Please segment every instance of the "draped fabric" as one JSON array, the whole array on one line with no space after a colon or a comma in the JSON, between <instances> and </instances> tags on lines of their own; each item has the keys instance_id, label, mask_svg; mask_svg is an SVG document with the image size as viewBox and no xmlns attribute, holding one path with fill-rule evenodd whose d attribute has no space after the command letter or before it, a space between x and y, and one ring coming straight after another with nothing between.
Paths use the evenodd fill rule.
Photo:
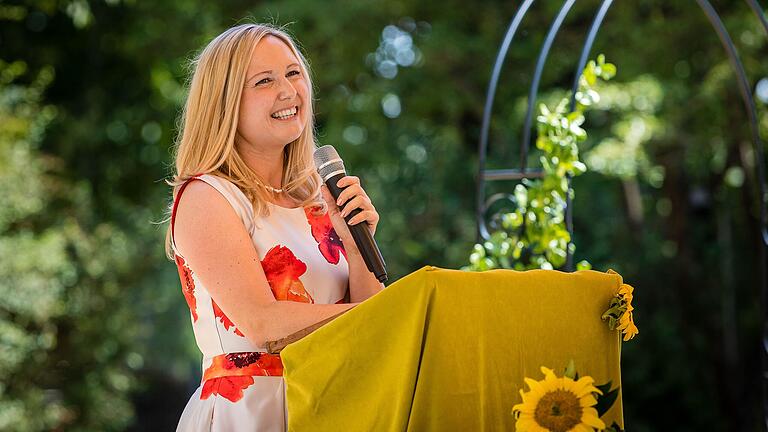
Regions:
<instances>
[{"instance_id":1,"label":"draped fabric","mask_svg":"<svg viewBox=\"0 0 768 432\"><path fill-rule=\"evenodd\" d=\"M523 378L541 379L540 366L547 366L561 375L572 358L579 374L593 376L597 385L612 381L612 389L620 386L620 334L610 330L601 317L623 281L618 274L586 271L571 273L543 270L525 271L497 270L479 273L448 270L427 266L397 281L381 292L303 339L282 350L288 417L288 430L293 431L514 431L513 405L521 402L520 389L528 390ZM621 391L616 402L602 418L607 425L616 422L623 427Z\"/></svg>"}]
</instances>

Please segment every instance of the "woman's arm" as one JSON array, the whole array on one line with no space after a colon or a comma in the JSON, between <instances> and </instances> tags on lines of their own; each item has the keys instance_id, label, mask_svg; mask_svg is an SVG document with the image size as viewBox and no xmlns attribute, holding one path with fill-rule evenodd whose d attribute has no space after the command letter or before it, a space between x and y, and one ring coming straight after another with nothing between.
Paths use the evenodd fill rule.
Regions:
<instances>
[{"instance_id":1,"label":"woman's arm","mask_svg":"<svg viewBox=\"0 0 768 432\"><path fill-rule=\"evenodd\" d=\"M211 186L202 181L194 181L188 185L179 201L176 213L174 234L176 247L219 306L248 339L257 346L264 348L266 341L279 339L353 307L357 304L310 304L275 300L268 283L253 243L242 222L225 198Z\"/></svg>"},{"instance_id":2,"label":"woman's arm","mask_svg":"<svg viewBox=\"0 0 768 432\"><path fill-rule=\"evenodd\" d=\"M380 291L384 288L383 284L377 280L373 273L369 271L358 249L354 247L354 251L347 250L347 256L349 267L349 279L350 301L354 303L362 302Z\"/></svg>"}]
</instances>

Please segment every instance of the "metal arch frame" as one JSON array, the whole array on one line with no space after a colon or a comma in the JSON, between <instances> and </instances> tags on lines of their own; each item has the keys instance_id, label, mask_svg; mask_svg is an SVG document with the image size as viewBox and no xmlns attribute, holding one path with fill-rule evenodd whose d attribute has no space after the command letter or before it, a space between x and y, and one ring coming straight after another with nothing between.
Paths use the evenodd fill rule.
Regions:
<instances>
[{"instance_id":1,"label":"metal arch frame","mask_svg":"<svg viewBox=\"0 0 768 432\"><path fill-rule=\"evenodd\" d=\"M603 1L592 23L586 40L585 41L574 75L571 92L570 107L569 109L572 113L576 107L576 92L578 88L580 78L586 65L589 54L596 38L597 33L609 9L612 4L613 0L603 0ZM567 177L567 186L565 214L566 229L569 234L569 241L566 250L566 259L565 270L569 271L573 271L573 255L571 251L571 245L573 241L573 207L571 189L572 178L569 174Z\"/></svg>"},{"instance_id":2,"label":"metal arch frame","mask_svg":"<svg viewBox=\"0 0 768 432\"><path fill-rule=\"evenodd\" d=\"M520 148L520 157L521 171L525 171L527 166L528 149L530 145L532 120L532 116L543 70L555 37L559 31L566 16L575 2L575 0L566 0L557 15L550 28L540 51L529 92L527 107L523 130L523 137Z\"/></svg>"},{"instance_id":3,"label":"metal arch frame","mask_svg":"<svg viewBox=\"0 0 768 432\"><path fill-rule=\"evenodd\" d=\"M762 153L762 146L757 146L755 153L758 162L755 167L758 171L759 193L761 194L760 211L762 236L760 260L763 264L761 270L762 285L761 296L761 316L763 324L762 334L761 365L762 374L761 381L761 390L764 426L768 431L768 320L766 316L768 309L768 224L767 205L765 168L762 164L764 157ZM762 10L755 0L745 0L758 18L768 38L768 23ZM750 111L755 109L750 92L746 92L751 102ZM759 130L753 129L753 136L759 141Z\"/></svg>"},{"instance_id":4,"label":"metal arch frame","mask_svg":"<svg viewBox=\"0 0 768 432\"><path fill-rule=\"evenodd\" d=\"M531 134L532 112L545 62L554 39L575 0L565 0L550 28L539 55L530 89L520 152L520 169L485 170L491 112L502 65L519 26L534 0L525 0L515 13L495 62L487 94L482 123L479 147L479 169L477 182L476 217L478 228L478 240L488 239L490 235L485 222L485 213L496 200L504 198L509 194L496 194L486 202L484 198L486 181L513 180L542 177L542 170L532 170L527 168L527 157ZM762 370L761 384L764 425L768 430L768 240L768 198L763 147L759 134L756 109L744 68L729 33L723 24L719 15L708 0L696 0L722 43L737 79L739 90L746 109L755 151L755 167L758 185L761 243L761 314L763 323L761 356ZM575 92L578 87L578 82L599 29L613 0L604 0L595 17L583 47L573 82L570 105L571 112L575 107ZM768 37L768 23L762 10L755 0L744 0L762 24ZM572 203L568 192L565 209L568 234L573 238L572 213ZM566 270L572 271L572 255L568 247ZM570 177L567 185L570 192Z\"/></svg>"},{"instance_id":5,"label":"metal arch frame","mask_svg":"<svg viewBox=\"0 0 768 432\"><path fill-rule=\"evenodd\" d=\"M520 6L514 16L507 31L504 39L500 48L494 65L486 98L482 123L479 147L479 171L476 198L476 205L477 211L476 218L479 228L479 237L487 239L489 235L484 217L486 208L491 204L485 204L483 199L485 187L485 180L487 176L485 168L485 158L487 151L489 124L490 126L490 116L501 70L510 45L524 16L532 4L534 0L525 0Z\"/></svg>"}]
</instances>

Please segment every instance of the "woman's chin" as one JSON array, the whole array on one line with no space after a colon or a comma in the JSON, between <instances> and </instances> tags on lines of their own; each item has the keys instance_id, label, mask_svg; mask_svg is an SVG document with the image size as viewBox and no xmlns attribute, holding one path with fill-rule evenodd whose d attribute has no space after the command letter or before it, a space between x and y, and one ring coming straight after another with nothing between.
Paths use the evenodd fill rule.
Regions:
<instances>
[{"instance_id":1,"label":"woman's chin","mask_svg":"<svg viewBox=\"0 0 768 432\"><path fill-rule=\"evenodd\" d=\"M301 135L301 131L297 131L296 133L288 134L275 134L275 138L277 142L280 142L285 144L283 145L287 145L297 140Z\"/></svg>"},{"instance_id":2,"label":"woman's chin","mask_svg":"<svg viewBox=\"0 0 768 432\"><path fill-rule=\"evenodd\" d=\"M289 143L294 141L300 137L305 127L297 123L296 125L290 128L286 126L280 128L279 132L275 133L275 136L279 136L282 141Z\"/></svg>"}]
</instances>

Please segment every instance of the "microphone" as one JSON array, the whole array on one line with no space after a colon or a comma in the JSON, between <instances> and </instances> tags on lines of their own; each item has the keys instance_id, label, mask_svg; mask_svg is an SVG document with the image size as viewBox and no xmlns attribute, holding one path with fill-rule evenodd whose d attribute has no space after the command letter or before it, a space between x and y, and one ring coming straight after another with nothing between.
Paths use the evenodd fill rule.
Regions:
<instances>
[{"instance_id":1,"label":"microphone","mask_svg":"<svg viewBox=\"0 0 768 432\"><path fill-rule=\"evenodd\" d=\"M369 271L371 271L380 282L385 282L387 278L385 263L380 251L366 223L359 223L355 225L349 225L349 220L362 211L358 208L349 213L345 219L355 243ZM339 188L336 182L346 175L345 167L335 148L330 145L326 145L314 150L314 162L317 170L334 199L338 199L339 195L346 188Z\"/></svg>"}]
</instances>

